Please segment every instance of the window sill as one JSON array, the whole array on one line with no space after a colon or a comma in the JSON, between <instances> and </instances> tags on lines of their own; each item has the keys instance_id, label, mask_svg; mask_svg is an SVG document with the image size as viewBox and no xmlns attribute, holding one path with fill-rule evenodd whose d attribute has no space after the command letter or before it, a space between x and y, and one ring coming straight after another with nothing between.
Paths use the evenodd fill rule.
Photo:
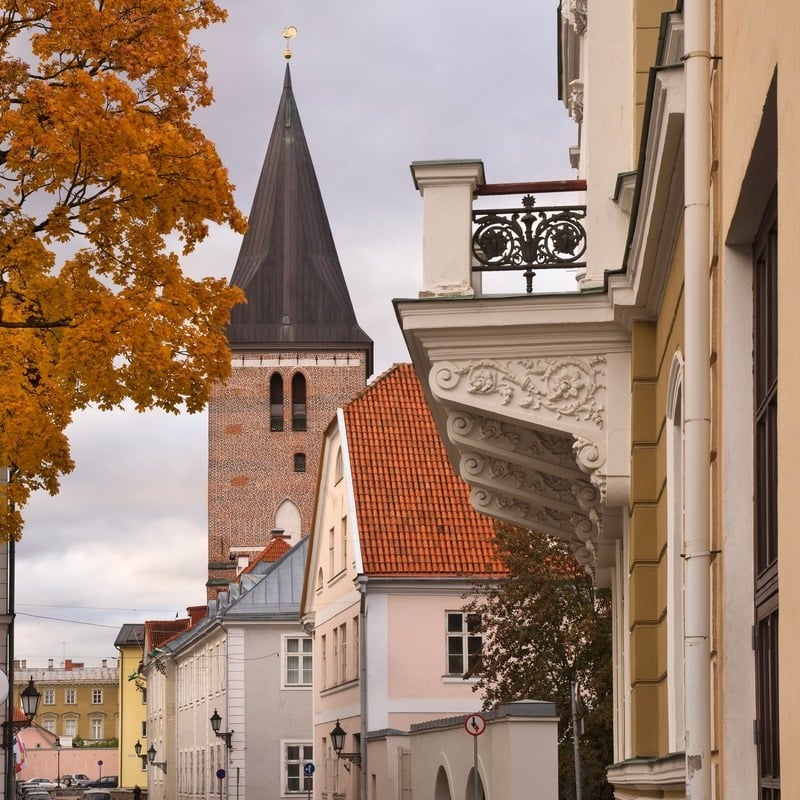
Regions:
<instances>
[{"instance_id":1,"label":"window sill","mask_svg":"<svg viewBox=\"0 0 800 800\"><path fill-rule=\"evenodd\" d=\"M321 690L320 695L322 698L354 687L358 685L358 679L352 679L345 682Z\"/></svg>"}]
</instances>

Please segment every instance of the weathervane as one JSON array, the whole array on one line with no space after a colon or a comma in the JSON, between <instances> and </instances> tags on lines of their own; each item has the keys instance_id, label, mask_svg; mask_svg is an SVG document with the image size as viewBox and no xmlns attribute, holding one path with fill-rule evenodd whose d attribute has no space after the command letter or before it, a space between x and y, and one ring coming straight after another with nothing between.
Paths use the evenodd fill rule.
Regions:
<instances>
[{"instance_id":1,"label":"weathervane","mask_svg":"<svg viewBox=\"0 0 800 800\"><path fill-rule=\"evenodd\" d=\"M284 29L282 33L283 38L286 40L286 48L284 51L284 59L289 60L292 56L292 52L289 46L290 40L296 37L297 33L297 29L293 26L289 26Z\"/></svg>"}]
</instances>

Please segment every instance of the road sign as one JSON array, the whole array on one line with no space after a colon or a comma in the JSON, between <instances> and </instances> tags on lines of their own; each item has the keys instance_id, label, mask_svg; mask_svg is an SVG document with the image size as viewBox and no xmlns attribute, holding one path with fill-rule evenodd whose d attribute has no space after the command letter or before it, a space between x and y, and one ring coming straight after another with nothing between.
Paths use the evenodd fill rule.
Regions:
<instances>
[{"instance_id":1,"label":"road sign","mask_svg":"<svg viewBox=\"0 0 800 800\"><path fill-rule=\"evenodd\" d=\"M220 768L216 770L216 777L221 780L225 778L226 774L225 769L221 768Z\"/></svg>"},{"instance_id":2,"label":"road sign","mask_svg":"<svg viewBox=\"0 0 800 800\"><path fill-rule=\"evenodd\" d=\"M470 715L465 719L464 726L468 733L473 736L479 736L486 730L486 720L478 713Z\"/></svg>"},{"instance_id":3,"label":"road sign","mask_svg":"<svg viewBox=\"0 0 800 800\"><path fill-rule=\"evenodd\" d=\"M305 763L303 768L304 776L311 777L314 773L315 769L315 765L311 762Z\"/></svg>"}]
</instances>

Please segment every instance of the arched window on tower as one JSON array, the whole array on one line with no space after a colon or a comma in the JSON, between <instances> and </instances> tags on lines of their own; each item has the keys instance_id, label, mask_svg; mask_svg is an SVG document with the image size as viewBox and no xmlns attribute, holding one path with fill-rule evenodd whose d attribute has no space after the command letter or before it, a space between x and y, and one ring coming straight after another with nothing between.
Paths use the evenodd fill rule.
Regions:
<instances>
[{"instance_id":1,"label":"arched window on tower","mask_svg":"<svg viewBox=\"0 0 800 800\"><path fill-rule=\"evenodd\" d=\"M302 373L296 372L292 378L292 431L306 431L306 380Z\"/></svg>"},{"instance_id":2,"label":"arched window on tower","mask_svg":"<svg viewBox=\"0 0 800 800\"><path fill-rule=\"evenodd\" d=\"M270 378L270 432L283 431L284 427L283 416L283 377L275 371Z\"/></svg>"}]
</instances>

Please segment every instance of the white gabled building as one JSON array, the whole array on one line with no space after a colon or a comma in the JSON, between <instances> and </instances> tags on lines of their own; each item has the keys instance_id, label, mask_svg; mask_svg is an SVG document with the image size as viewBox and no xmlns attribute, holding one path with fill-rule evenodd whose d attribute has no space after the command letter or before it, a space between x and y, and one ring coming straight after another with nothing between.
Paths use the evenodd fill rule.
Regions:
<instances>
[{"instance_id":1,"label":"white gabled building","mask_svg":"<svg viewBox=\"0 0 800 800\"><path fill-rule=\"evenodd\" d=\"M148 680L148 743L157 753L148 771L151 795L167 800L183 800L190 797L276 800L301 789L303 764L311 758L311 640L299 624L299 606L307 543L304 539L273 562L258 560L200 613L193 614L192 626L148 651L144 667ZM220 718L219 735L215 735L210 721L215 712ZM267 546L265 553L279 544L287 548L279 537ZM220 769L226 773L221 782L216 776Z\"/></svg>"}]
</instances>

